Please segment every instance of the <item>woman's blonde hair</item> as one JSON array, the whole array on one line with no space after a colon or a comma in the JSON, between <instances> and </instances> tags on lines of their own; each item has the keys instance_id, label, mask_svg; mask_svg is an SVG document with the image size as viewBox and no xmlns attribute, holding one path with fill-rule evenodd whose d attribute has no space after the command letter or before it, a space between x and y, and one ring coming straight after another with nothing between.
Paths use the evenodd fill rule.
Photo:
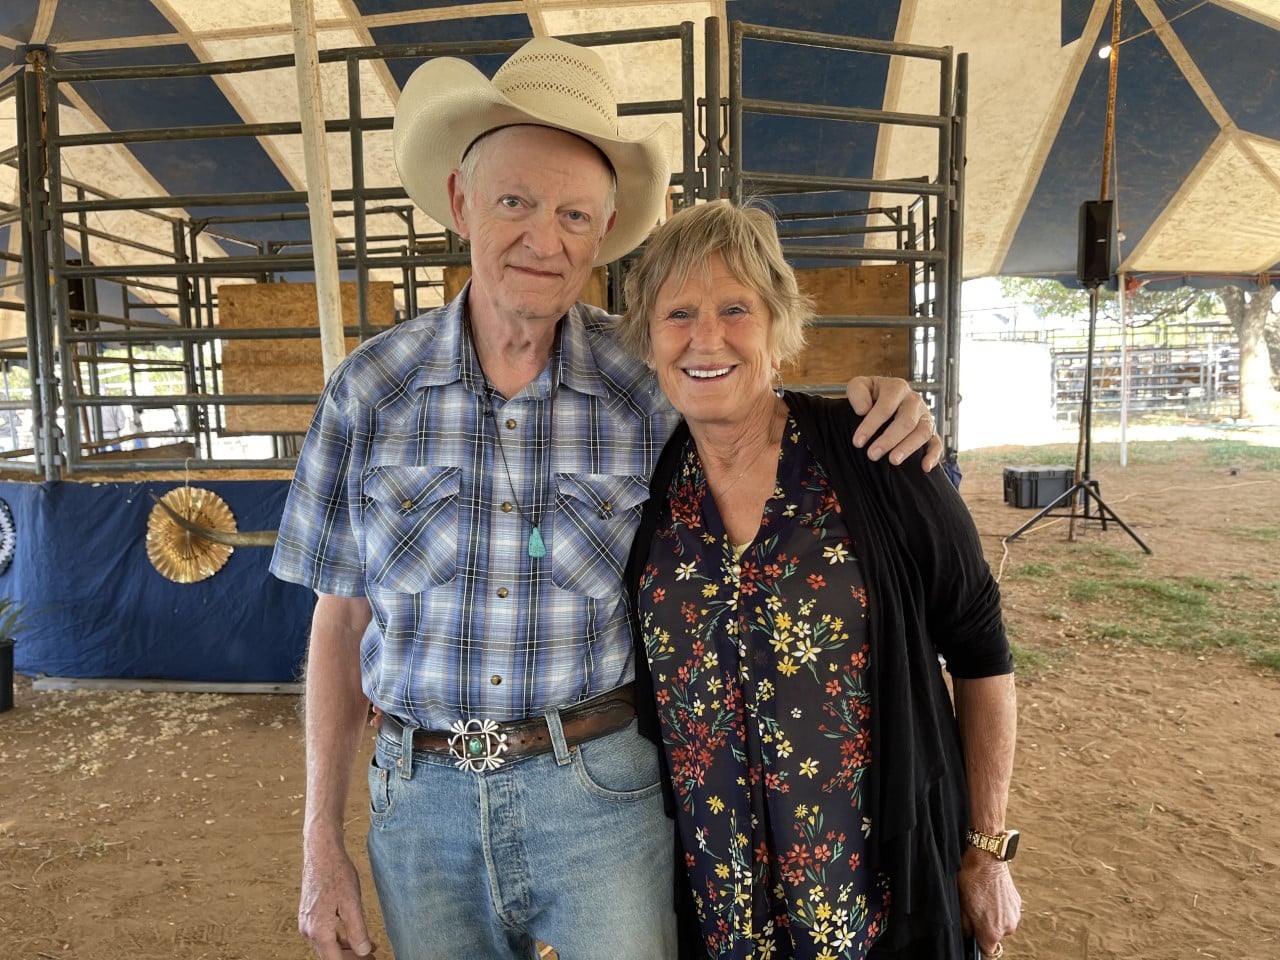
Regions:
<instances>
[{"instance_id":1,"label":"woman's blonde hair","mask_svg":"<svg viewBox=\"0 0 1280 960\"><path fill-rule=\"evenodd\" d=\"M772 215L757 206L737 206L721 199L681 210L651 234L640 259L625 278L624 290L627 307L617 326L620 341L631 354L646 361L651 355L650 325L660 288L670 280L682 287L693 269L708 270L710 257L718 252L737 281L755 291L765 302L770 312L769 338L771 351L782 364L796 357L805 345L805 328L813 317L813 301L799 290L794 273L783 253Z\"/></svg>"}]
</instances>

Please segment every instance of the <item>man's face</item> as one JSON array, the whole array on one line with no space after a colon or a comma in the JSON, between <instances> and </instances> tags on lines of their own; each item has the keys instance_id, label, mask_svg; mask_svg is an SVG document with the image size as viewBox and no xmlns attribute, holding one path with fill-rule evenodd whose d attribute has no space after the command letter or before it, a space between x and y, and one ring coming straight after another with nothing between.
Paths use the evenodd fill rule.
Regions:
<instances>
[{"instance_id":1,"label":"man's face","mask_svg":"<svg viewBox=\"0 0 1280 960\"><path fill-rule=\"evenodd\" d=\"M464 184L456 170L450 177L449 186L456 231L471 243L472 286L470 301L471 308L495 319L556 322L578 298L586 283L601 244L614 219L606 211L612 180L607 163L593 146L578 137L546 127L518 126L495 131L473 149L480 150L472 183Z\"/></svg>"}]
</instances>

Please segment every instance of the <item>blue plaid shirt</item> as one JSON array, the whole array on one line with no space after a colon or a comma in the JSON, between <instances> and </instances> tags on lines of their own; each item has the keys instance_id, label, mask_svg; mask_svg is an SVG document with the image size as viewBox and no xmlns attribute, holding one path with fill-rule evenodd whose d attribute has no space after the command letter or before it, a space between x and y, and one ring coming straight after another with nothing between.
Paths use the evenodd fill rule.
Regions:
<instances>
[{"instance_id":1,"label":"blue plaid shirt","mask_svg":"<svg viewBox=\"0 0 1280 960\"><path fill-rule=\"evenodd\" d=\"M453 302L377 336L354 350L329 380L301 451L271 565L274 575L326 594L369 597L374 617L360 644L363 689L375 706L424 727L445 730L454 719L520 719L606 691L632 678L631 645L622 574L656 458L678 419L644 365L627 356L609 332L612 317L579 303L561 321L552 360L538 378L509 400L486 391L463 321L467 289ZM538 522L547 555L529 557L530 519ZM500 429L506 468L494 440Z\"/></svg>"}]
</instances>

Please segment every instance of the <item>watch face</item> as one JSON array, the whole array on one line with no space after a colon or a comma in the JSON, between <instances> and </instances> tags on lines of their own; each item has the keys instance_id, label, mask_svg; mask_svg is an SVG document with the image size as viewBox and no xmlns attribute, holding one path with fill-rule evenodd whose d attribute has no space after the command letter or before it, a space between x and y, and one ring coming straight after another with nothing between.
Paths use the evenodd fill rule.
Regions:
<instances>
[{"instance_id":1,"label":"watch face","mask_svg":"<svg viewBox=\"0 0 1280 960\"><path fill-rule=\"evenodd\" d=\"M1020 833L1014 829L1007 832L1002 859L1006 861L1013 859L1017 850Z\"/></svg>"}]
</instances>

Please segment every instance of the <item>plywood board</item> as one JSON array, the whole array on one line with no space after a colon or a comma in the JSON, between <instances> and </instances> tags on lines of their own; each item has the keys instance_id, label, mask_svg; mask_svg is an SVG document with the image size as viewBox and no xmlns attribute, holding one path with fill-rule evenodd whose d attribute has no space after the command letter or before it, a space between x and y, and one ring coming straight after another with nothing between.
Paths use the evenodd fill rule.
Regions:
<instances>
[{"instance_id":1,"label":"plywood board","mask_svg":"<svg viewBox=\"0 0 1280 960\"><path fill-rule=\"evenodd\" d=\"M784 383L789 386L845 383L854 373L908 377L910 366L910 330L898 327L822 327L808 330L808 346L798 359L782 369ZM800 269L795 272L801 289L814 298L817 316L906 316L910 308L910 271L905 265L892 264L825 268Z\"/></svg>"},{"instance_id":2,"label":"plywood board","mask_svg":"<svg viewBox=\"0 0 1280 960\"><path fill-rule=\"evenodd\" d=\"M229 394L319 394L325 381L319 337L304 339L227 340L222 345L222 392ZM223 284L219 289L218 326L239 329L318 326L318 307L314 283L276 283L272 284ZM314 407L310 405L230 406L225 407L225 432L229 434L306 432ZM368 316L374 326L389 326L394 320L394 285L388 281L368 284ZM340 283L340 294L344 323L351 327L359 323L357 284ZM359 343L357 337L346 337L347 353Z\"/></svg>"}]
</instances>

